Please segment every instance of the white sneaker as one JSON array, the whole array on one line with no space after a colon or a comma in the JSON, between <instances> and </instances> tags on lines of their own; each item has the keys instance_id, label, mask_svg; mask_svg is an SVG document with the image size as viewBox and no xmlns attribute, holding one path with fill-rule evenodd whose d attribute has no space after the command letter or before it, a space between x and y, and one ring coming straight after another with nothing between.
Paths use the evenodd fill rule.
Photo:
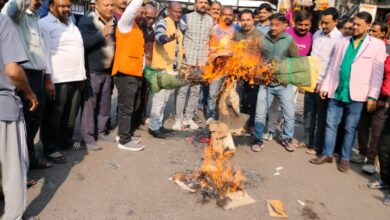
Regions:
<instances>
[{"instance_id":1,"label":"white sneaker","mask_svg":"<svg viewBox=\"0 0 390 220\"><path fill-rule=\"evenodd\" d=\"M188 126L191 128L189 129L195 130L199 128L199 127L192 119L190 120L184 120L183 123L184 126Z\"/></svg>"},{"instance_id":2,"label":"white sneaker","mask_svg":"<svg viewBox=\"0 0 390 220\"><path fill-rule=\"evenodd\" d=\"M362 170L368 173L373 174L376 172L375 166L371 164L367 164L362 166Z\"/></svg>"},{"instance_id":3,"label":"white sneaker","mask_svg":"<svg viewBox=\"0 0 390 220\"><path fill-rule=\"evenodd\" d=\"M211 117L207 119L206 124L209 125L213 120L214 122L214 118Z\"/></svg>"},{"instance_id":4,"label":"white sneaker","mask_svg":"<svg viewBox=\"0 0 390 220\"><path fill-rule=\"evenodd\" d=\"M144 149L144 146L141 145L134 142L135 141L131 141L125 144L122 144L118 143L117 147L120 149L132 151L140 151Z\"/></svg>"},{"instance_id":5,"label":"white sneaker","mask_svg":"<svg viewBox=\"0 0 390 220\"><path fill-rule=\"evenodd\" d=\"M142 140L140 139L142 138L132 137L132 142L136 143L137 144L141 143ZM115 142L119 142L120 138L121 137L117 136L116 135Z\"/></svg>"},{"instance_id":6,"label":"white sneaker","mask_svg":"<svg viewBox=\"0 0 390 220\"><path fill-rule=\"evenodd\" d=\"M266 132L268 133L264 134L264 139L268 141L272 141L273 139L273 133L271 132Z\"/></svg>"},{"instance_id":7,"label":"white sneaker","mask_svg":"<svg viewBox=\"0 0 390 220\"><path fill-rule=\"evenodd\" d=\"M173 126L172 125L172 130L179 131L183 130L182 129L182 121L180 120L176 120Z\"/></svg>"},{"instance_id":8,"label":"white sneaker","mask_svg":"<svg viewBox=\"0 0 390 220\"><path fill-rule=\"evenodd\" d=\"M135 137L133 135L131 142L133 142L137 144L141 143L142 139L141 141L141 138Z\"/></svg>"}]
</instances>

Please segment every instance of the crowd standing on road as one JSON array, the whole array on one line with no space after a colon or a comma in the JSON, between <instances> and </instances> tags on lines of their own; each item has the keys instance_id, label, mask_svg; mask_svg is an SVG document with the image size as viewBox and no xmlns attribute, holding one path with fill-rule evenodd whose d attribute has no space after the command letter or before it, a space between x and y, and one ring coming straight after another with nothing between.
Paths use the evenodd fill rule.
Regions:
<instances>
[{"instance_id":1,"label":"crowd standing on road","mask_svg":"<svg viewBox=\"0 0 390 220\"><path fill-rule=\"evenodd\" d=\"M218 52L221 40L228 44L233 41L255 44L258 56L265 60L280 61L289 57L310 56L316 57L321 64L315 91L304 93L304 139L300 142L294 139L296 96L299 91L292 85L281 85L275 81L268 85L252 86L240 80L238 88L241 99L241 111L249 115L247 134L253 135L252 152L261 152L266 142L275 138L280 112L282 116L280 142L287 151L291 152L298 148L306 148L306 153L317 156L309 162L318 165L338 161L338 171L345 173L349 170L350 162L362 164L362 171L372 174L378 172L374 162L379 161L380 179L367 184L371 189L384 189L390 187L390 56L390 44L389 40L390 14L385 22L374 21L370 13L360 12L343 22L339 22L339 12L331 7L320 12L318 30L310 10L302 9L294 12L293 20L283 13L275 13L269 3L263 3L254 11L246 9L238 11L237 19L232 7L205 0L196 0L193 12L185 14L181 4L173 1L169 3L163 16L155 17L159 14L155 3L141 0L98 0L90 2L90 11L78 20L70 13L71 0L48 0L43 4L42 0L9 0L0 11L0 154L2 183L5 199L5 212L2 219L21 219L26 208L26 185L31 185L35 182L28 178L28 169L43 169L52 167L55 163L66 163L66 158L60 151L75 148L84 148L89 151L102 150L101 141L116 141L119 149L131 151L139 151L145 148L136 132L140 124L148 123L148 133L155 138L166 138L174 131L199 129L197 109L203 107L206 124L220 120L216 100L224 78L219 78L207 85L188 84L176 90L162 89L152 95L143 75L146 64L165 73L185 77L200 77L209 57ZM164 114L167 103L172 94L175 98L175 119L172 129L164 127ZM114 87L118 90L117 123L117 138L112 138L111 97ZM34 141L39 129L44 158L39 158L35 150ZM73 139L78 113L80 117L81 142ZM356 136L359 154L352 152ZM384 199L385 205L390 205L390 193Z\"/></svg>"}]
</instances>

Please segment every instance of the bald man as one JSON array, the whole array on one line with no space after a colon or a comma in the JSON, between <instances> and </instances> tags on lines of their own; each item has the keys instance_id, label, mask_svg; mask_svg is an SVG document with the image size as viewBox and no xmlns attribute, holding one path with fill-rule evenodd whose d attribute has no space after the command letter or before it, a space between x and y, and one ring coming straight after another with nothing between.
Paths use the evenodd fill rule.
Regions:
<instances>
[{"instance_id":1,"label":"bald man","mask_svg":"<svg viewBox=\"0 0 390 220\"><path fill-rule=\"evenodd\" d=\"M146 7L146 13L145 17L146 21L145 25L143 25L142 30L144 34L145 46L145 53L146 65L150 65L152 60L153 50L154 35L153 25L155 22L157 12L156 7L150 4L146 4L145 9Z\"/></svg>"},{"instance_id":2,"label":"bald man","mask_svg":"<svg viewBox=\"0 0 390 220\"><path fill-rule=\"evenodd\" d=\"M97 142L98 139L103 140L108 140L108 136L104 135L107 122L110 116L111 102L111 69L114 56L114 23L115 19L113 16L113 0L96 0L96 10L89 13L81 18L78 26L81 32L86 53L86 69L88 77L83 97L83 108L81 119L81 135L85 145L88 150L100 150L101 146Z\"/></svg>"},{"instance_id":3,"label":"bald man","mask_svg":"<svg viewBox=\"0 0 390 220\"><path fill-rule=\"evenodd\" d=\"M153 56L152 67L158 69L164 70L168 73L177 73L181 66L183 55L183 34L179 28L179 24L182 13L182 8L180 3L176 2L171 2L168 7L168 17L162 19L156 24L155 31L156 33L153 51ZM156 138L165 138L169 130L164 128L163 123L164 113L167 101L174 90L161 89L161 90L153 95L152 107L149 126L149 133Z\"/></svg>"}]
</instances>

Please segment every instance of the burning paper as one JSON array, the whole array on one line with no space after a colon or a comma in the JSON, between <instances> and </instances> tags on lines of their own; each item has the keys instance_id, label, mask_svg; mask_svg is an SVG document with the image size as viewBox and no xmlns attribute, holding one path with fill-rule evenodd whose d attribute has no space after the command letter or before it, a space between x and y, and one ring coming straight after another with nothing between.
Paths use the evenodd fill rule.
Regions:
<instances>
[{"instance_id":1,"label":"burning paper","mask_svg":"<svg viewBox=\"0 0 390 220\"><path fill-rule=\"evenodd\" d=\"M267 199L266 202L269 213L271 217L275 217L286 218L288 217L284 209L284 205L283 205L282 201L278 200L275 200Z\"/></svg>"},{"instance_id":2,"label":"burning paper","mask_svg":"<svg viewBox=\"0 0 390 220\"><path fill-rule=\"evenodd\" d=\"M197 168L191 173L178 173L171 179L184 189L194 192L200 192L204 201L208 201L211 199L216 199L217 204L222 207L226 206L231 199L228 197L233 193L242 190L242 184L245 180L245 178L238 167L232 167L229 160L232 156L234 152L227 150L221 153L213 150L212 143L209 146L205 148L203 162L201 168Z\"/></svg>"}]
</instances>

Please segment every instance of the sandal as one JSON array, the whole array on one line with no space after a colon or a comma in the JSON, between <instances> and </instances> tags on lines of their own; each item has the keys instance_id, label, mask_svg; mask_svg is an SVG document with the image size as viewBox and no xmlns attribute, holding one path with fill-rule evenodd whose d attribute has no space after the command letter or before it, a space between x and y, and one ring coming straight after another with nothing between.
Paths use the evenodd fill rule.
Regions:
<instances>
[{"instance_id":1,"label":"sandal","mask_svg":"<svg viewBox=\"0 0 390 220\"><path fill-rule=\"evenodd\" d=\"M27 178L27 189L32 187L33 186L37 184L37 181L34 180L30 178Z\"/></svg>"},{"instance_id":2,"label":"sandal","mask_svg":"<svg viewBox=\"0 0 390 220\"><path fill-rule=\"evenodd\" d=\"M370 182L368 183L367 186L372 189L384 189L388 188L388 185L384 183L381 179L377 180L374 180L376 181Z\"/></svg>"},{"instance_id":3,"label":"sandal","mask_svg":"<svg viewBox=\"0 0 390 220\"><path fill-rule=\"evenodd\" d=\"M49 155L47 155L47 158L54 163L65 163L66 161L66 159L61 153L57 151L58 152L53 153Z\"/></svg>"},{"instance_id":4,"label":"sandal","mask_svg":"<svg viewBox=\"0 0 390 220\"><path fill-rule=\"evenodd\" d=\"M45 169L50 168L54 165L52 163L45 161L39 161L35 163L31 163L29 167L30 171L32 169Z\"/></svg>"}]
</instances>

